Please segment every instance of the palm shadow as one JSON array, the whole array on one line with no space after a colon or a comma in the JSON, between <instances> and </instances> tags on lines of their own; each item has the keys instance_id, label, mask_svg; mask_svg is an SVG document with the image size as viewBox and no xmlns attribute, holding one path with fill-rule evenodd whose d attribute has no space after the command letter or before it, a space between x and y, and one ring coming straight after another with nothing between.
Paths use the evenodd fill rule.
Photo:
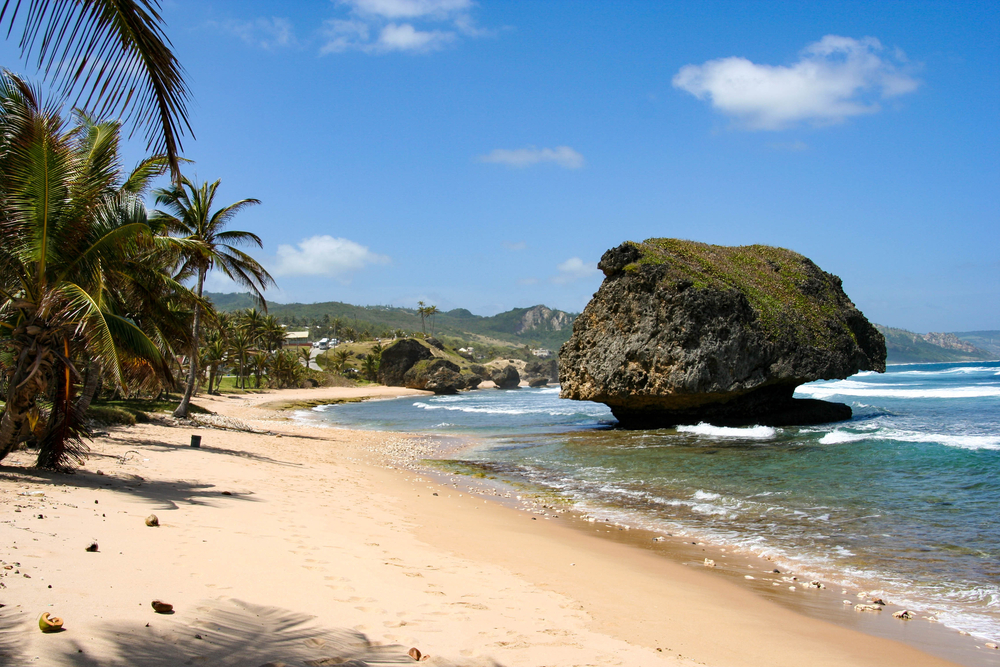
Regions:
<instances>
[{"instance_id":1,"label":"palm shadow","mask_svg":"<svg viewBox=\"0 0 1000 667\"><path fill-rule=\"evenodd\" d=\"M117 653L111 661L104 655L99 663L86 654L86 646L71 641L56 664L76 666L141 665L145 667L173 667L177 665L210 665L214 667L254 667L268 665L294 667L319 667L330 665L349 667L414 664L406 647L399 645L375 645L361 632L344 628L325 628L315 623L315 617L275 607L256 605L237 600L207 602L184 614L185 618L150 622L157 627L141 628L138 633L122 633L121 628L107 627L101 632ZM490 659L459 664L433 657L421 664L439 667L502 667Z\"/></svg>"},{"instance_id":2,"label":"palm shadow","mask_svg":"<svg viewBox=\"0 0 1000 667\"><path fill-rule=\"evenodd\" d=\"M6 665L27 664L23 649L23 632L24 612L20 612L9 606L2 606L0 610L0 664Z\"/></svg>"},{"instance_id":3,"label":"palm shadow","mask_svg":"<svg viewBox=\"0 0 1000 667\"><path fill-rule=\"evenodd\" d=\"M73 486L82 489L100 489L117 491L150 501L159 509L165 510L176 509L181 505L201 505L221 508L226 501L236 500L258 502L252 492L240 492L217 487L213 484L182 480L148 480L125 471L119 471L115 474L99 474L86 470L81 470L71 474L43 469L0 465L0 480L16 483L30 483L55 487Z\"/></svg>"}]
</instances>

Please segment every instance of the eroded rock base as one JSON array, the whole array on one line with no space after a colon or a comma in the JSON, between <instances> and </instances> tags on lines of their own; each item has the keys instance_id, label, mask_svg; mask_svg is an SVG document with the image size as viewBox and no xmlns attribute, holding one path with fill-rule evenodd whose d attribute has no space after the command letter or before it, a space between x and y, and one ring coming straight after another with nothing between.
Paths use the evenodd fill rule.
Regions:
<instances>
[{"instance_id":1,"label":"eroded rock base","mask_svg":"<svg viewBox=\"0 0 1000 667\"><path fill-rule=\"evenodd\" d=\"M852 408L845 404L812 399L798 399L790 398L783 402L774 404L766 411L753 411L749 413L742 413L725 404L715 404L687 410L665 410L657 408L633 409L609 405L621 428L634 429L655 429L702 423L732 427L757 425L778 427L821 424L849 420L852 416Z\"/></svg>"}]
</instances>

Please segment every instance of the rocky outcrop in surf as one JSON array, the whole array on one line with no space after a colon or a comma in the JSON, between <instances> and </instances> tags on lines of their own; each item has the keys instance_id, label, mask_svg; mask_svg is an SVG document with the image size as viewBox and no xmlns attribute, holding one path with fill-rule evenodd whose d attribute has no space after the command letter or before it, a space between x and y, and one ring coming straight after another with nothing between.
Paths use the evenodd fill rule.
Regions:
<instances>
[{"instance_id":1,"label":"rocky outcrop in surf","mask_svg":"<svg viewBox=\"0 0 1000 667\"><path fill-rule=\"evenodd\" d=\"M419 361L404 373L403 385L409 388L432 391L436 394L454 394L468 385L467 378L462 375L460 367L456 364L445 359L437 358L436 359Z\"/></svg>"},{"instance_id":2,"label":"rocky outcrop in surf","mask_svg":"<svg viewBox=\"0 0 1000 667\"><path fill-rule=\"evenodd\" d=\"M820 423L850 418L852 409L845 405L791 397L797 385L819 379L845 378L861 370L885 371L885 340L843 292L840 278L823 271L807 258L789 250L765 246L724 247L673 239L650 239L641 243L628 242L606 252L598 265L607 278L574 324L572 338L559 350L561 397L606 403L623 427L650 428L705 422L723 425L786 425Z\"/></svg>"},{"instance_id":3,"label":"rocky outcrop in surf","mask_svg":"<svg viewBox=\"0 0 1000 667\"><path fill-rule=\"evenodd\" d=\"M518 387L520 382L520 376L516 367L509 364L502 368L494 369L491 374L491 378L497 389L509 389Z\"/></svg>"}]
</instances>

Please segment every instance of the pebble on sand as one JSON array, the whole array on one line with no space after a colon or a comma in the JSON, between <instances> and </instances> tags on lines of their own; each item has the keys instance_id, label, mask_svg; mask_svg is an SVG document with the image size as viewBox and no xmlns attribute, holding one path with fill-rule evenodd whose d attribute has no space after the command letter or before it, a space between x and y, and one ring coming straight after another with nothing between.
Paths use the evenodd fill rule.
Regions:
<instances>
[{"instance_id":1,"label":"pebble on sand","mask_svg":"<svg viewBox=\"0 0 1000 667\"><path fill-rule=\"evenodd\" d=\"M430 656L422 654L420 650L414 647L409 650L408 654L413 660L417 661L421 661L428 660Z\"/></svg>"},{"instance_id":2,"label":"pebble on sand","mask_svg":"<svg viewBox=\"0 0 1000 667\"><path fill-rule=\"evenodd\" d=\"M159 527L159 522L158 517L154 514L150 514L145 520L145 525L151 527Z\"/></svg>"},{"instance_id":3,"label":"pebble on sand","mask_svg":"<svg viewBox=\"0 0 1000 667\"><path fill-rule=\"evenodd\" d=\"M155 612L163 614L169 613L173 611L173 607L171 604L164 602L160 600L153 600L151 605Z\"/></svg>"},{"instance_id":4,"label":"pebble on sand","mask_svg":"<svg viewBox=\"0 0 1000 667\"><path fill-rule=\"evenodd\" d=\"M862 612L878 612L882 611L882 606L875 604L859 604L855 606L855 611Z\"/></svg>"},{"instance_id":5,"label":"pebble on sand","mask_svg":"<svg viewBox=\"0 0 1000 667\"><path fill-rule=\"evenodd\" d=\"M892 613L894 614L891 615L895 618L905 620L909 620L914 618L915 614L908 610L903 610Z\"/></svg>"},{"instance_id":6,"label":"pebble on sand","mask_svg":"<svg viewBox=\"0 0 1000 667\"><path fill-rule=\"evenodd\" d=\"M96 541L92 541L85 549L85 551L90 552L97 552L99 549L98 543Z\"/></svg>"}]
</instances>

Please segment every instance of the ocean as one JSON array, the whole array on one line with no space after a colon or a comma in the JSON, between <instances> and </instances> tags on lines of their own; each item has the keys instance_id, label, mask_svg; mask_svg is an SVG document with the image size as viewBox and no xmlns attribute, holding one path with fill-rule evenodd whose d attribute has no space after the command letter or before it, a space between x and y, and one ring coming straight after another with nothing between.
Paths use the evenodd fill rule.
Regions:
<instances>
[{"instance_id":1,"label":"ocean","mask_svg":"<svg viewBox=\"0 0 1000 667\"><path fill-rule=\"evenodd\" d=\"M845 380L816 382L801 386L795 396L850 403L855 414L851 421L821 426L722 428L704 424L663 430L629 431L616 429L610 411L601 404L560 400L556 388L475 391L457 395L397 399L319 407L303 417L345 427L427 433L461 438L467 445L446 455L466 468L556 497L583 515L768 556L783 569L862 590L878 591L895 603L936 617L943 624L995 642L1000 633L1000 362L891 366L885 374L861 373Z\"/></svg>"}]
</instances>

